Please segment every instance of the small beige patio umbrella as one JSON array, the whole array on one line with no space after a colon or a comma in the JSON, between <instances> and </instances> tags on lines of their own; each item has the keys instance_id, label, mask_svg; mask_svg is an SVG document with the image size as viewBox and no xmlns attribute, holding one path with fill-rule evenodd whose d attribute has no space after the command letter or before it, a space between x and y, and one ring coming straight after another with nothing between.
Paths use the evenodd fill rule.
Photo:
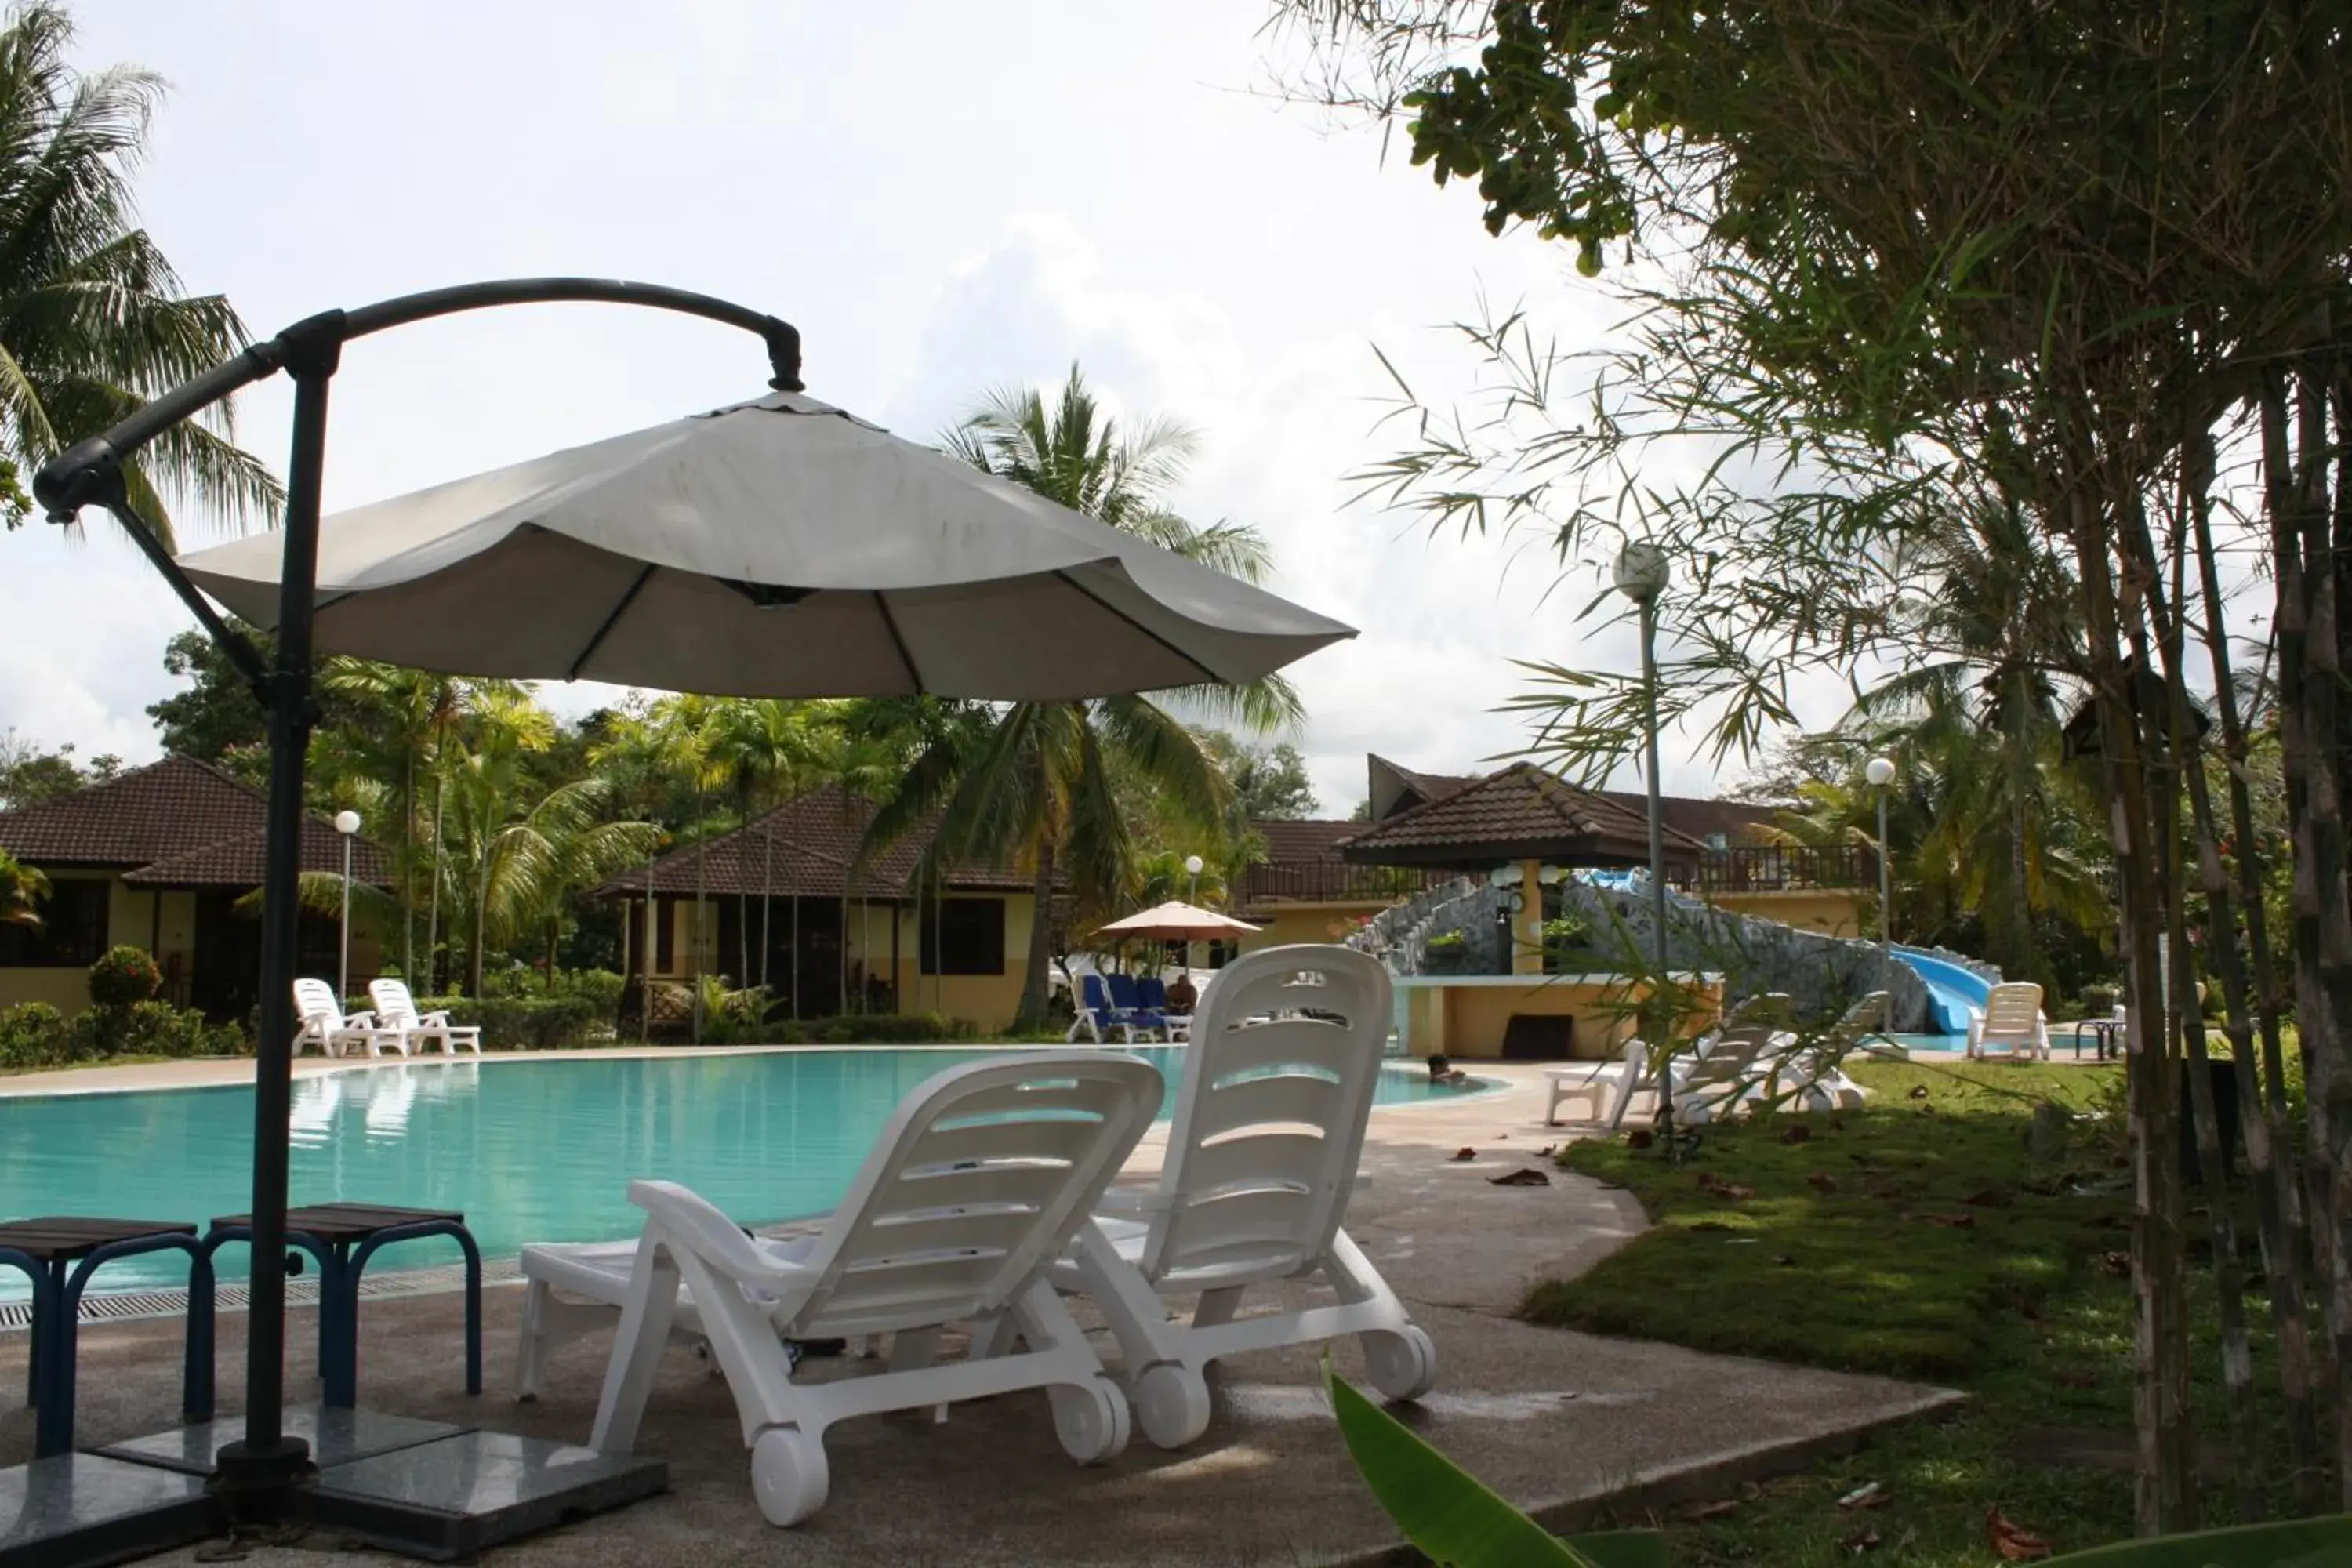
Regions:
<instances>
[{"instance_id":1,"label":"small beige patio umbrella","mask_svg":"<svg viewBox=\"0 0 2352 1568\"><path fill-rule=\"evenodd\" d=\"M1106 925L1095 931L1097 937L1187 942L1223 940L1257 932L1263 928L1180 900L1171 900Z\"/></svg>"}]
</instances>

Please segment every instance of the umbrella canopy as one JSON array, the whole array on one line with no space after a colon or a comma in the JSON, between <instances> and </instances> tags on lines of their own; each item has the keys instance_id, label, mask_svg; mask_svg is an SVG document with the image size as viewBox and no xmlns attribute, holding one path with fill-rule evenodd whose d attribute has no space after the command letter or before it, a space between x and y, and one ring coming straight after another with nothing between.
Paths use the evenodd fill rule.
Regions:
<instances>
[{"instance_id":1,"label":"umbrella canopy","mask_svg":"<svg viewBox=\"0 0 2352 1568\"><path fill-rule=\"evenodd\" d=\"M1211 941L1255 933L1262 928L1176 900L1102 926L1095 934L1099 937L1177 941Z\"/></svg>"},{"instance_id":2,"label":"umbrella canopy","mask_svg":"<svg viewBox=\"0 0 2352 1568\"><path fill-rule=\"evenodd\" d=\"M782 393L442 485L324 519L319 544L316 647L437 671L526 679L586 679L717 695L838 697L921 693L993 700L1066 700L1258 678L1354 631L801 395ZM265 533L181 556L187 575L237 615L266 627L277 619L280 540Z\"/></svg>"}]
</instances>

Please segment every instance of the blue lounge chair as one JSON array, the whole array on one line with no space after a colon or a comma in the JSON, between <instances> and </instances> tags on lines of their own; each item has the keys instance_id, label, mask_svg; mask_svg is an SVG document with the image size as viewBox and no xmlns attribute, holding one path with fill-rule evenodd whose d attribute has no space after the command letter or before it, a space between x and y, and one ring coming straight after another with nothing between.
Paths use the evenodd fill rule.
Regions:
<instances>
[{"instance_id":1,"label":"blue lounge chair","mask_svg":"<svg viewBox=\"0 0 2352 1568\"><path fill-rule=\"evenodd\" d=\"M1139 1008L1159 1019L1159 1026L1171 1043L1189 1037L1190 1016L1170 1011L1166 984L1156 975L1142 977L1137 982Z\"/></svg>"},{"instance_id":2,"label":"blue lounge chair","mask_svg":"<svg viewBox=\"0 0 2352 1568\"><path fill-rule=\"evenodd\" d=\"M1119 1031L1124 1043L1133 1043L1135 1026L1125 1011L1115 1005L1106 990L1102 975L1089 973L1078 976L1079 989L1075 1007L1076 1017L1066 1036L1066 1043L1075 1043L1082 1033L1097 1045L1102 1044L1112 1030Z\"/></svg>"},{"instance_id":3,"label":"blue lounge chair","mask_svg":"<svg viewBox=\"0 0 2352 1568\"><path fill-rule=\"evenodd\" d=\"M1137 1030L1166 1037L1169 1029L1168 1020L1160 1011L1146 1005L1138 981L1131 975L1115 973L1106 977L1112 1004L1127 1034L1128 1042L1132 1043Z\"/></svg>"}]
</instances>

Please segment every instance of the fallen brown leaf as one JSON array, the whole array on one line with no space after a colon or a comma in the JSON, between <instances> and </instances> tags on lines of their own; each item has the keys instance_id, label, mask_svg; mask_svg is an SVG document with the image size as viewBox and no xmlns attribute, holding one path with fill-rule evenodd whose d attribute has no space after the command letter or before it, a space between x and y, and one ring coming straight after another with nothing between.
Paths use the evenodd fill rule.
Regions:
<instances>
[{"instance_id":1,"label":"fallen brown leaf","mask_svg":"<svg viewBox=\"0 0 2352 1568\"><path fill-rule=\"evenodd\" d=\"M1907 1098L1913 1100L1927 1100L1929 1097L1929 1091L1925 1084L1915 1086L1909 1092Z\"/></svg>"},{"instance_id":2,"label":"fallen brown leaf","mask_svg":"<svg viewBox=\"0 0 2352 1568\"><path fill-rule=\"evenodd\" d=\"M1636 1129L1627 1132L1624 1142L1627 1148L1633 1151L1646 1150L1652 1146L1654 1141L1654 1135L1647 1130Z\"/></svg>"},{"instance_id":3,"label":"fallen brown leaf","mask_svg":"<svg viewBox=\"0 0 2352 1568\"><path fill-rule=\"evenodd\" d=\"M1832 1193L1838 1190L1838 1183L1826 1173L1818 1171L1811 1173L1807 1178L1808 1184L1824 1194Z\"/></svg>"},{"instance_id":4,"label":"fallen brown leaf","mask_svg":"<svg viewBox=\"0 0 2352 1568\"><path fill-rule=\"evenodd\" d=\"M1882 1537L1874 1529L1867 1527L1841 1539L1841 1548L1850 1555L1859 1556L1874 1550L1882 1543Z\"/></svg>"},{"instance_id":5,"label":"fallen brown leaf","mask_svg":"<svg viewBox=\"0 0 2352 1568\"><path fill-rule=\"evenodd\" d=\"M1451 1157L1452 1163L1465 1163L1476 1160L1477 1154L1474 1147L1465 1146L1458 1149Z\"/></svg>"},{"instance_id":6,"label":"fallen brown leaf","mask_svg":"<svg viewBox=\"0 0 2352 1568\"><path fill-rule=\"evenodd\" d=\"M1491 1184L1517 1187L1535 1186L1550 1186L1549 1177L1542 1171L1530 1167L1527 1167L1487 1178Z\"/></svg>"},{"instance_id":7,"label":"fallen brown leaf","mask_svg":"<svg viewBox=\"0 0 2352 1568\"><path fill-rule=\"evenodd\" d=\"M1809 1125L1801 1122L1792 1124L1784 1131L1779 1141L1786 1144L1795 1144L1808 1142L1811 1137L1811 1130Z\"/></svg>"},{"instance_id":8,"label":"fallen brown leaf","mask_svg":"<svg viewBox=\"0 0 2352 1568\"><path fill-rule=\"evenodd\" d=\"M2006 1190L1995 1187L1983 1190L1969 1195L1962 1200L1965 1205L1977 1207L2005 1208L2012 1205L2015 1200L2013 1194Z\"/></svg>"},{"instance_id":9,"label":"fallen brown leaf","mask_svg":"<svg viewBox=\"0 0 2352 1568\"><path fill-rule=\"evenodd\" d=\"M2105 1273L2117 1278L2127 1278L2131 1272L2131 1258L2127 1251L2108 1251L2103 1255L2102 1265Z\"/></svg>"},{"instance_id":10,"label":"fallen brown leaf","mask_svg":"<svg viewBox=\"0 0 2352 1568\"><path fill-rule=\"evenodd\" d=\"M2053 1549L2049 1542L2023 1530L2006 1519L1997 1504L1988 1508L1986 1519L1989 1536L1995 1551L2005 1560L2011 1562L2035 1561L2052 1556Z\"/></svg>"},{"instance_id":11,"label":"fallen brown leaf","mask_svg":"<svg viewBox=\"0 0 2352 1568\"><path fill-rule=\"evenodd\" d=\"M1791 1255L1781 1254L1774 1256L1773 1262L1779 1267L1796 1267L1796 1260Z\"/></svg>"},{"instance_id":12,"label":"fallen brown leaf","mask_svg":"<svg viewBox=\"0 0 2352 1568\"><path fill-rule=\"evenodd\" d=\"M1976 1225L1976 1217L1972 1215L1946 1215L1930 1214L1919 1216L1928 1223L1948 1228L1973 1228Z\"/></svg>"}]
</instances>

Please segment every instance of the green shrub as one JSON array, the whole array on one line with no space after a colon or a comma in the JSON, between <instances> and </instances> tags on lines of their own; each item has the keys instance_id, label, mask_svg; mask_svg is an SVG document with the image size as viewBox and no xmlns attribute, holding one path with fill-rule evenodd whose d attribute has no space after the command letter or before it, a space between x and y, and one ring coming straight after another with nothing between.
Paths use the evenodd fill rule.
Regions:
<instances>
[{"instance_id":1,"label":"green shrub","mask_svg":"<svg viewBox=\"0 0 2352 1568\"><path fill-rule=\"evenodd\" d=\"M2109 1016L2120 998L2118 989L2108 985L2091 985L2084 987L2079 996L2079 1004L2083 1016L2087 1018Z\"/></svg>"},{"instance_id":2,"label":"green shrub","mask_svg":"<svg viewBox=\"0 0 2352 1568\"><path fill-rule=\"evenodd\" d=\"M178 1008L165 1002L152 1000L136 1004L129 1008L118 1037L117 1050L121 1053L180 1058L238 1056L247 1054L247 1036L233 1025L211 1025L198 1010Z\"/></svg>"},{"instance_id":3,"label":"green shrub","mask_svg":"<svg viewBox=\"0 0 2352 1568\"><path fill-rule=\"evenodd\" d=\"M611 1013L585 996L556 994L471 998L458 995L418 1000L421 1013L446 1010L454 1026L480 1027L484 1050L560 1050L582 1048L611 1037Z\"/></svg>"},{"instance_id":4,"label":"green shrub","mask_svg":"<svg viewBox=\"0 0 2352 1568\"><path fill-rule=\"evenodd\" d=\"M1580 948L1590 945L1592 933L1590 922L1581 917L1574 914L1566 914L1544 921L1542 929L1542 942L1546 948Z\"/></svg>"},{"instance_id":5,"label":"green shrub","mask_svg":"<svg viewBox=\"0 0 2352 1568\"><path fill-rule=\"evenodd\" d=\"M814 1020L788 1021L772 1025L767 1031L772 1043L799 1044L927 1044L978 1041L984 1037L973 1022L936 1013L844 1015Z\"/></svg>"},{"instance_id":6,"label":"green shrub","mask_svg":"<svg viewBox=\"0 0 2352 1568\"><path fill-rule=\"evenodd\" d=\"M71 1025L57 1008L45 1003L30 1002L0 1010L0 1069L19 1070L60 1065L74 1059L75 1040Z\"/></svg>"},{"instance_id":7,"label":"green shrub","mask_svg":"<svg viewBox=\"0 0 2352 1568\"><path fill-rule=\"evenodd\" d=\"M152 998L162 984L162 974L152 957L145 951L131 944L114 945L89 967L88 973L89 993L93 1005L102 1008L125 1008Z\"/></svg>"}]
</instances>

